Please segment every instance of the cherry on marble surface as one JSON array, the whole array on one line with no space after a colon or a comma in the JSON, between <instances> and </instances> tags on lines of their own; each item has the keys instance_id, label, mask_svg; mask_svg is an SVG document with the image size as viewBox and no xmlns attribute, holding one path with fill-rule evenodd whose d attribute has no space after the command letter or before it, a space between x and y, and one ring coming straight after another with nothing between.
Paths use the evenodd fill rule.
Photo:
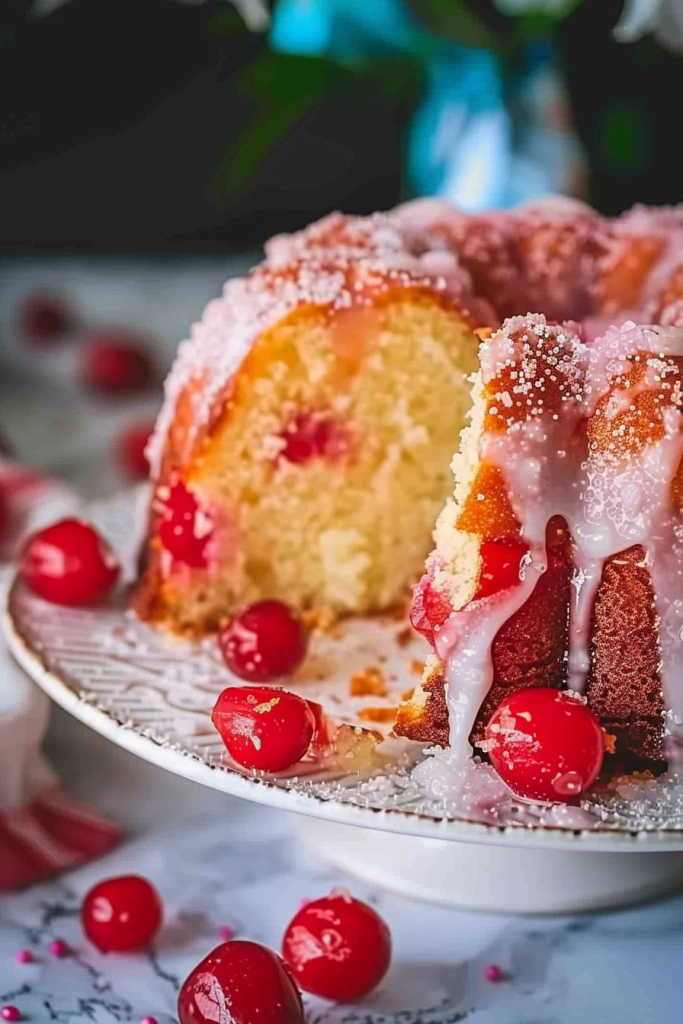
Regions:
<instances>
[{"instance_id":1,"label":"cherry on marble surface","mask_svg":"<svg viewBox=\"0 0 683 1024\"><path fill-rule=\"evenodd\" d=\"M71 955L71 949L68 943L64 940L60 938L57 938L48 945L48 950L52 956L58 959L63 959Z\"/></svg>"},{"instance_id":2,"label":"cherry on marble surface","mask_svg":"<svg viewBox=\"0 0 683 1024\"><path fill-rule=\"evenodd\" d=\"M161 926L163 911L161 900L156 890L148 880L140 876L130 875L106 879L96 885L87 893L81 908L81 919L86 936L102 952L130 952L148 947Z\"/></svg>"},{"instance_id":3,"label":"cherry on marble surface","mask_svg":"<svg viewBox=\"0 0 683 1024\"><path fill-rule=\"evenodd\" d=\"M154 422L150 420L146 420L139 422L134 422L128 425L118 438L116 451L120 466L128 477L133 480L144 480L149 476L149 465L146 455L146 447L154 427Z\"/></svg>"},{"instance_id":4,"label":"cherry on marble surface","mask_svg":"<svg viewBox=\"0 0 683 1024\"><path fill-rule=\"evenodd\" d=\"M336 890L326 897L308 902L300 908L286 929L282 947L283 957L289 965L298 984L304 990L331 1000L347 1001L361 998L377 987L387 973L391 959L392 942L388 926L374 909L342 890Z\"/></svg>"},{"instance_id":5,"label":"cherry on marble surface","mask_svg":"<svg viewBox=\"0 0 683 1024\"><path fill-rule=\"evenodd\" d=\"M234 939L217 947L193 970L182 986L178 1000L178 1012L180 1024L258 1024L304 1024L304 1011L300 994L287 966L277 954L258 943Z\"/></svg>"},{"instance_id":6,"label":"cherry on marble surface","mask_svg":"<svg viewBox=\"0 0 683 1024\"><path fill-rule=\"evenodd\" d=\"M17 324L19 333L23 339L34 344L47 346L57 344L74 328L76 319L66 299L54 293L45 291L36 291L26 296L18 312Z\"/></svg>"},{"instance_id":7,"label":"cherry on marble surface","mask_svg":"<svg viewBox=\"0 0 683 1024\"><path fill-rule=\"evenodd\" d=\"M152 362L139 338L122 331L108 331L91 335L83 348L81 370L83 379L88 388L103 395L135 392L145 389L151 382L154 376Z\"/></svg>"}]
</instances>

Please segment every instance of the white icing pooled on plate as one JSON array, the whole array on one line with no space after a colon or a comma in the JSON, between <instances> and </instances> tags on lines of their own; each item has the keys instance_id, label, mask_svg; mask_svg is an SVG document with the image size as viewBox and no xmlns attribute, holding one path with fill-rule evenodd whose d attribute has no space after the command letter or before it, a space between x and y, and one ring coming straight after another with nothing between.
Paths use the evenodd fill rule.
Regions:
<instances>
[{"instance_id":1,"label":"white icing pooled on plate","mask_svg":"<svg viewBox=\"0 0 683 1024\"><path fill-rule=\"evenodd\" d=\"M482 378L485 385L505 380L488 414L505 419L504 430L486 429L479 441L479 457L501 472L528 551L520 570L521 584L453 612L438 635L437 650L446 667L446 684L452 746L462 760L470 756L469 735L493 678L491 647L499 629L528 599L547 566L545 529L554 515L564 518L572 535L574 571L569 619L568 683L579 692L584 689L590 667L590 629L593 604L606 560L636 545L642 545L653 585L660 622L661 676L665 702L676 722L683 723L683 522L672 501L672 484L683 456L683 427L681 378L678 366L669 356L683 356L683 328L638 327L629 322L587 345L568 327L548 325L541 315L509 319L501 332L481 347ZM654 403L649 420L636 404L641 395L651 395Z\"/></svg>"}]
</instances>

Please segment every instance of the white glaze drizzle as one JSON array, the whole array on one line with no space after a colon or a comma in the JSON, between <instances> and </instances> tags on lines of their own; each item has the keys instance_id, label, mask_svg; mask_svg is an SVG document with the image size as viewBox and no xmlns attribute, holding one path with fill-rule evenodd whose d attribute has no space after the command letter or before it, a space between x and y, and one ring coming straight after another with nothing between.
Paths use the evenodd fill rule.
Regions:
<instances>
[{"instance_id":1,"label":"white glaze drizzle","mask_svg":"<svg viewBox=\"0 0 683 1024\"><path fill-rule=\"evenodd\" d=\"M681 381L678 369L665 355L683 355L683 328L638 328L633 322L611 330L587 347L568 327L550 327L542 316L508 320L502 332L482 346L482 377L487 385L507 369L515 382L508 393L499 394L501 416L515 404L518 411L502 432L483 432L479 448L480 457L500 469L529 552L520 572L520 585L452 613L437 637L437 650L445 665L452 748L463 760L470 755L469 735L493 678L491 646L499 629L527 600L546 567L545 534L552 516L564 517L574 541L573 599L570 607L568 681L573 690L583 691L590 666L590 629L592 609L605 560L635 545L643 545L655 592L657 612L661 620L661 675L665 701L676 723L683 720L683 668L681 653L683 629L683 525L671 502L671 486L683 454L683 427ZM577 430L582 421L593 416L613 420L646 391L665 393L660 408L664 437L625 457L617 450L620 426L608 445L584 444ZM559 412L544 407L545 383L550 379L561 391ZM645 363L642 379L620 388L619 379L641 362Z\"/></svg>"}]
</instances>

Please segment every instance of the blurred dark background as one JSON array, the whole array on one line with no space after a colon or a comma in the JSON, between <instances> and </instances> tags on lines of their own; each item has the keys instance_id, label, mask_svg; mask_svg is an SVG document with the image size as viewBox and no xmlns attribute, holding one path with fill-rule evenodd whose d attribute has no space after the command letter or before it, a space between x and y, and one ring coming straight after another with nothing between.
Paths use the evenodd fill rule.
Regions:
<instances>
[{"instance_id":1,"label":"blurred dark background","mask_svg":"<svg viewBox=\"0 0 683 1024\"><path fill-rule=\"evenodd\" d=\"M0 246L5 253L46 251L97 252L230 251L253 245L275 231L295 227L334 208L360 212L388 207L417 190L406 171L406 129L423 93L426 61L419 46L388 47L354 59L273 51L264 21L250 29L241 13L226 0L192 4L173 0L69 0L57 6L19 0L2 0L0 7ZM679 138L683 89L683 60L650 35L628 44L615 41L612 30L623 12L623 0L588 0L566 4L562 16L513 17L491 0L466 4L455 0L409 0L410 14L425 32L464 45L484 45L496 50L504 78L514 81L516 66L529 44L551 38L587 164L586 197L605 213L616 213L634 202L673 203L681 198L683 151Z\"/></svg>"},{"instance_id":2,"label":"blurred dark background","mask_svg":"<svg viewBox=\"0 0 683 1024\"><path fill-rule=\"evenodd\" d=\"M616 213L636 202L675 203L683 198L683 151L679 138L683 97L683 0L275 0L0 0L0 439L19 461L61 477L85 496L104 495L145 474L144 442L161 399L161 380L189 326L226 280L257 261L262 240L278 231L298 228L335 208L357 213L385 209L410 196L439 194L468 210L510 205L542 193L561 192L589 200L605 213Z\"/></svg>"}]
</instances>

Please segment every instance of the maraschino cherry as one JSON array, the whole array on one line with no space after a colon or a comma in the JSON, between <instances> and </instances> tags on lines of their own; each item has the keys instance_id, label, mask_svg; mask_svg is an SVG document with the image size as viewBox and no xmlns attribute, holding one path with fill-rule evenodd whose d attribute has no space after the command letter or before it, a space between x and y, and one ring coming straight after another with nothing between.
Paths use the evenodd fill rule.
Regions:
<instances>
[{"instance_id":1,"label":"maraschino cherry","mask_svg":"<svg viewBox=\"0 0 683 1024\"><path fill-rule=\"evenodd\" d=\"M319 748L328 746L333 741L337 728L334 722L325 712L321 704L307 699L307 703L314 717L315 727L311 746Z\"/></svg>"},{"instance_id":2,"label":"maraschino cherry","mask_svg":"<svg viewBox=\"0 0 683 1024\"><path fill-rule=\"evenodd\" d=\"M118 438L117 451L119 462L126 475L133 479L146 479L149 474L149 465L146 455L146 449L149 439L154 427L154 421L147 421L131 423Z\"/></svg>"},{"instance_id":3,"label":"maraschino cherry","mask_svg":"<svg viewBox=\"0 0 683 1024\"><path fill-rule=\"evenodd\" d=\"M432 578L427 574L414 586L410 612L410 620L413 628L427 639L430 644L434 645L436 637L442 627L453 611L453 607L446 595L440 593L433 585Z\"/></svg>"},{"instance_id":4,"label":"maraschino cherry","mask_svg":"<svg viewBox=\"0 0 683 1024\"><path fill-rule=\"evenodd\" d=\"M374 909L342 890L336 890L326 897L306 903L296 914L286 929L283 941L283 956L292 971L297 984L304 990L331 1000L344 1001L360 999L382 982L391 962L391 935L387 925Z\"/></svg>"},{"instance_id":5,"label":"maraschino cherry","mask_svg":"<svg viewBox=\"0 0 683 1024\"><path fill-rule=\"evenodd\" d=\"M61 605L84 606L96 603L115 585L119 574L119 565L110 547L89 522L68 517L32 535L25 544L21 559L21 576L32 590L47 601Z\"/></svg>"},{"instance_id":6,"label":"maraschino cherry","mask_svg":"<svg viewBox=\"0 0 683 1024\"><path fill-rule=\"evenodd\" d=\"M148 880L139 876L131 875L107 879L94 886L85 897L81 910L82 923L86 936L102 952L126 952L143 949L149 946L161 926L163 913L161 900L156 890Z\"/></svg>"},{"instance_id":7,"label":"maraschino cherry","mask_svg":"<svg viewBox=\"0 0 683 1024\"><path fill-rule=\"evenodd\" d=\"M491 540L483 541L480 548L480 572L477 589L472 597L473 601L490 597L520 583L520 566L529 548L522 540L514 538L502 540ZM434 646L436 637L454 609L448 597L435 588L432 578L427 573L414 588L410 615L412 626Z\"/></svg>"},{"instance_id":8,"label":"maraschino cherry","mask_svg":"<svg viewBox=\"0 0 683 1024\"><path fill-rule=\"evenodd\" d=\"M528 551L528 546L522 540L508 538L503 541L488 540L481 543L480 554L481 561L479 583L473 600L485 598L516 585L520 583L520 567L523 560Z\"/></svg>"},{"instance_id":9,"label":"maraschino cherry","mask_svg":"<svg viewBox=\"0 0 683 1024\"><path fill-rule=\"evenodd\" d=\"M336 459L348 450L348 441L340 425L328 415L319 413L301 412L287 426L282 434L283 446L280 457L294 464L303 464L314 458Z\"/></svg>"},{"instance_id":10,"label":"maraschino cherry","mask_svg":"<svg viewBox=\"0 0 683 1024\"><path fill-rule=\"evenodd\" d=\"M261 1024L304 1024L304 1012L301 997L287 967L276 953L254 942L234 940L218 946L194 969L182 986L178 1001L178 1013L180 1024Z\"/></svg>"},{"instance_id":11,"label":"maraschino cherry","mask_svg":"<svg viewBox=\"0 0 683 1024\"><path fill-rule=\"evenodd\" d=\"M572 693L543 687L521 690L505 699L495 711L486 728L486 748L494 768L501 778L515 794L525 799L566 803L574 801L594 783L601 769L604 751L604 735L598 720L582 698Z\"/></svg>"},{"instance_id":12,"label":"maraschino cherry","mask_svg":"<svg viewBox=\"0 0 683 1024\"><path fill-rule=\"evenodd\" d=\"M238 677L247 681L261 683L270 682L291 674L303 660L306 654L308 639L307 633L300 619L287 605L275 600L264 600L250 606L230 620L219 635L219 644L228 668Z\"/></svg>"},{"instance_id":13,"label":"maraschino cherry","mask_svg":"<svg viewBox=\"0 0 683 1024\"><path fill-rule=\"evenodd\" d=\"M153 376L153 369L151 361L140 341L123 333L105 332L91 336L83 350L82 363L82 373L85 383L93 390L103 394L116 393L125 393L142 390L149 384Z\"/></svg>"},{"instance_id":14,"label":"maraschino cherry","mask_svg":"<svg viewBox=\"0 0 683 1024\"><path fill-rule=\"evenodd\" d=\"M212 720L232 758L243 767L272 772L282 771L301 760L309 750L316 730L316 719L307 701L291 692L275 688L246 686L227 688L219 697L212 714Z\"/></svg>"},{"instance_id":15,"label":"maraschino cherry","mask_svg":"<svg viewBox=\"0 0 683 1024\"><path fill-rule=\"evenodd\" d=\"M27 340L36 344L49 345L60 342L75 325L75 317L65 299L58 295L46 291L32 293L26 297L19 311L18 325L21 335Z\"/></svg>"},{"instance_id":16,"label":"maraschino cherry","mask_svg":"<svg viewBox=\"0 0 683 1024\"><path fill-rule=\"evenodd\" d=\"M177 479L168 487L159 488L155 500L155 507L160 514L158 529L159 539L166 550L179 562L193 568L204 568L208 565L207 548L213 534L213 522L196 497L181 480Z\"/></svg>"}]
</instances>

